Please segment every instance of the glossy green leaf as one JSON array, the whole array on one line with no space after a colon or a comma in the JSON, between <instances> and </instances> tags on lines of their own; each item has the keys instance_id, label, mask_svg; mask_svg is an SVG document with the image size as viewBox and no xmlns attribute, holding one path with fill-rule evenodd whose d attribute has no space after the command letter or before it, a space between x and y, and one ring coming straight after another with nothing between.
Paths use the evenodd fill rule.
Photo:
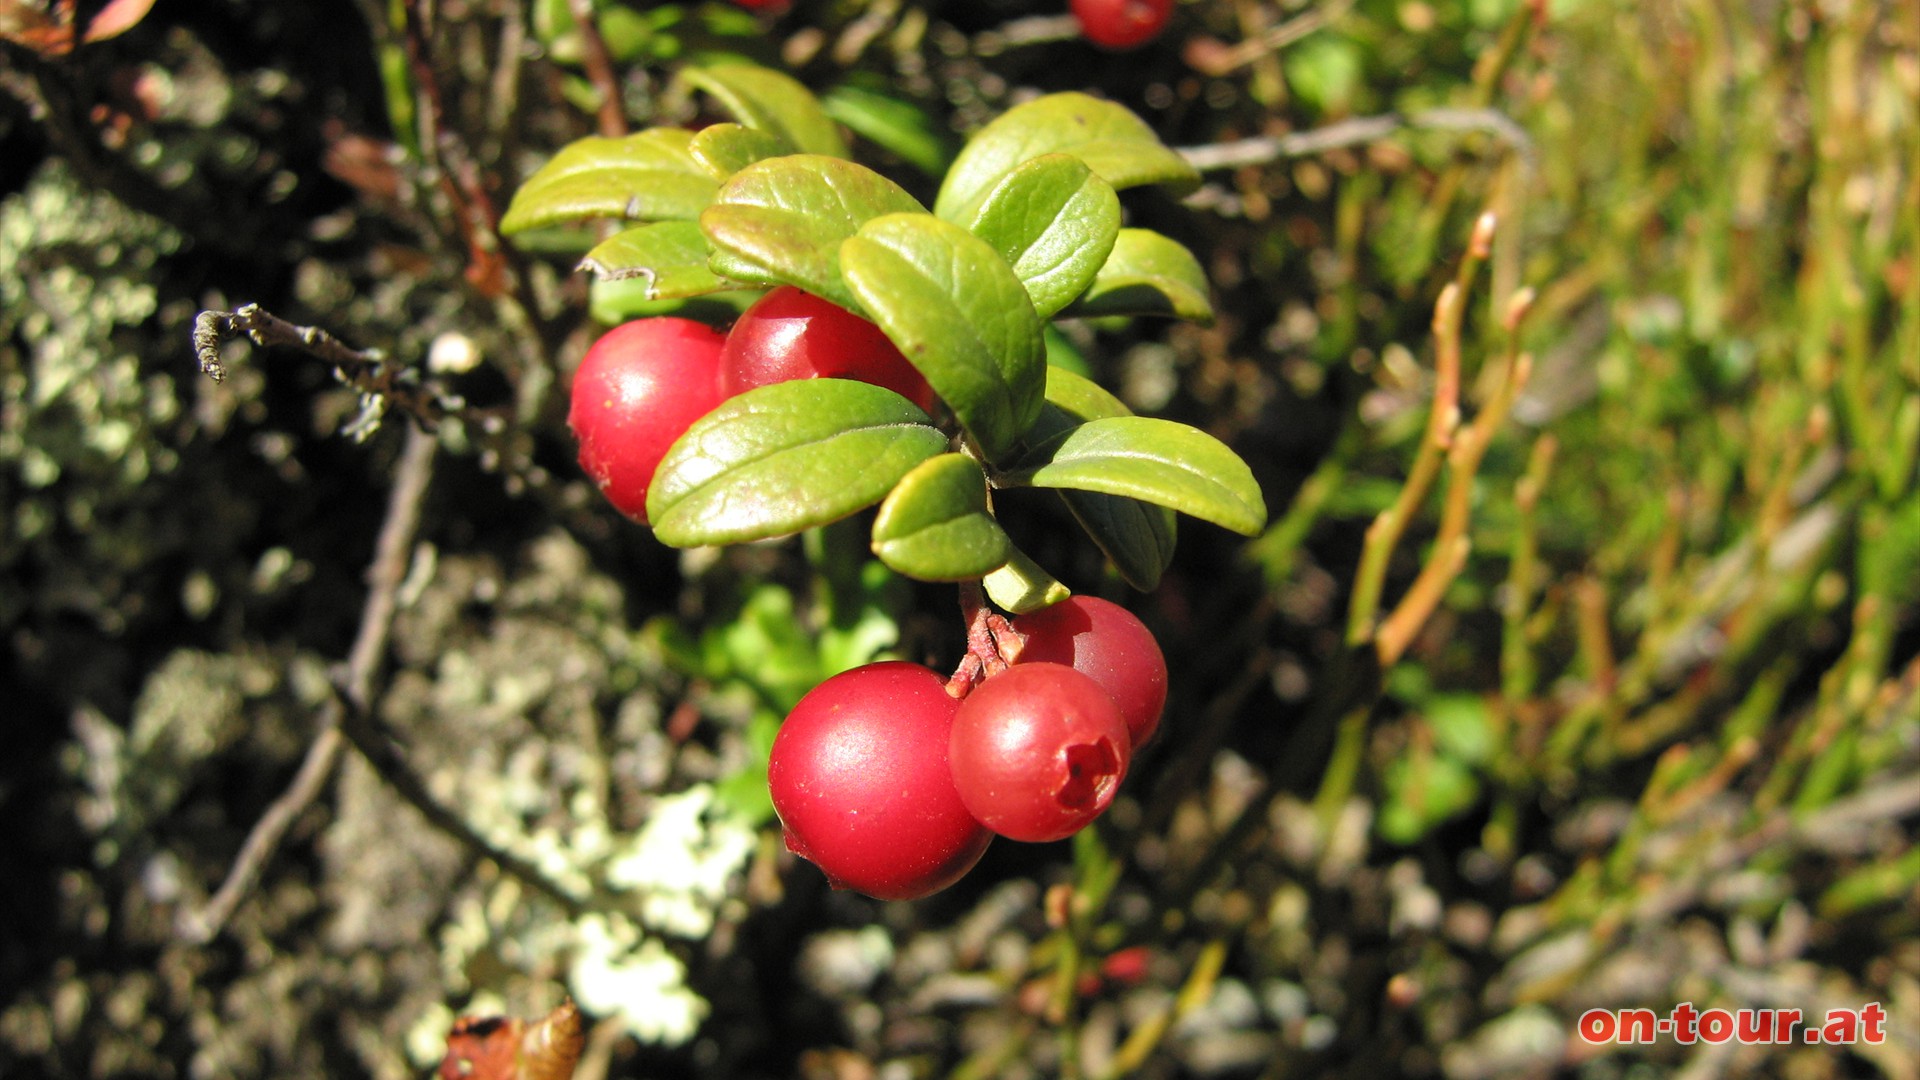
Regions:
<instances>
[{"instance_id":1,"label":"glossy green leaf","mask_svg":"<svg viewBox=\"0 0 1920 1080\"><path fill-rule=\"evenodd\" d=\"M672 546L722 545L786 535L840 519L881 500L915 465L947 449L947 439L915 405L890 390L851 380L813 379L771 384L735 396L696 422L669 450L656 473L646 507L658 539Z\"/></svg>"},{"instance_id":2,"label":"glossy green leaf","mask_svg":"<svg viewBox=\"0 0 1920 1080\"><path fill-rule=\"evenodd\" d=\"M1070 317L1094 317L1118 315L1162 315L1210 325L1213 319L1206 276L1197 259L1183 245L1159 233L1143 229L1121 229L1113 249L1088 290L1061 313Z\"/></svg>"},{"instance_id":3,"label":"glossy green leaf","mask_svg":"<svg viewBox=\"0 0 1920 1080\"><path fill-rule=\"evenodd\" d=\"M1111 252L1120 228L1120 204L1116 191L1076 157L1052 153L1029 161L1009 173L987 196L968 228L995 248L1025 285L1036 309L1043 318L1050 316L1087 290Z\"/></svg>"},{"instance_id":4,"label":"glossy green leaf","mask_svg":"<svg viewBox=\"0 0 1920 1080\"><path fill-rule=\"evenodd\" d=\"M1171 560L1176 545L1177 530L1174 512L1166 507L1126 497L1091 491L1060 489L1057 495L1130 586L1145 592L1155 588ZM1074 426L1091 420L1133 415L1118 398L1090 380L1065 369L1051 366L1047 372L1046 405L1030 437L1037 443L1062 436Z\"/></svg>"},{"instance_id":5,"label":"glossy green leaf","mask_svg":"<svg viewBox=\"0 0 1920 1080\"><path fill-rule=\"evenodd\" d=\"M690 152L692 133L672 128L654 128L621 138L588 137L569 144L538 170L517 190L499 227L507 234L587 217L616 217L647 221L695 219L712 200L718 184Z\"/></svg>"},{"instance_id":6,"label":"glossy green leaf","mask_svg":"<svg viewBox=\"0 0 1920 1080\"><path fill-rule=\"evenodd\" d=\"M1066 599L1071 595L1070 590L1016 547L1011 547L1008 562L985 576L981 581L992 602L1005 610L1017 615L1047 607Z\"/></svg>"},{"instance_id":7,"label":"glossy green leaf","mask_svg":"<svg viewBox=\"0 0 1920 1080\"><path fill-rule=\"evenodd\" d=\"M723 182L742 169L761 160L793 154L796 150L785 138L776 133L749 128L736 123L721 123L708 126L695 133L690 144L690 154L719 182Z\"/></svg>"},{"instance_id":8,"label":"glossy green leaf","mask_svg":"<svg viewBox=\"0 0 1920 1080\"><path fill-rule=\"evenodd\" d=\"M871 220L841 246L841 272L860 306L919 370L991 461L1010 453L1037 416L1043 398L1045 369L1041 322L1017 276L987 243L961 228L925 214L897 214Z\"/></svg>"},{"instance_id":9,"label":"glossy green leaf","mask_svg":"<svg viewBox=\"0 0 1920 1080\"><path fill-rule=\"evenodd\" d=\"M848 157L848 148L836 125L813 94L802 83L781 72L749 63L732 62L684 69L680 77L690 85L713 96L741 125L777 135L801 152L841 158Z\"/></svg>"},{"instance_id":10,"label":"glossy green leaf","mask_svg":"<svg viewBox=\"0 0 1920 1080\"><path fill-rule=\"evenodd\" d=\"M951 221L971 221L986 196L1008 174L1029 160L1051 153L1070 153L1117 190L1143 184L1163 183L1186 187L1198 184L1198 172L1178 154L1164 146L1142 119L1122 106L1077 92L1050 94L1013 108L978 131L962 150L947 175L935 204L936 215Z\"/></svg>"},{"instance_id":11,"label":"glossy green leaf","mask_svg":"<svg viewBox=\"0 0 1920 1080\"><path fill-rule=\"evenodd\" d=\"M828 115L859 135L892 153L929 176L938 177L944 174L953 156L949 138L919 106L878 89L857 83L845 83L826 91L820 99Z\"/></svg>"},{"instance_id":12,"label":"glossy green leaf","mask_svg":"<svg viewBox=\"0 0 1920 1080\"><path fill-rule=\"evenodd\" d=\"M713 204L700 217L701 227L716 251L711 263L715 272L730 279L767 285L792 284L857 312L862 309L841 278L839 246L871 219L895 213L926 215L919 203L892 181L856 163L815 155L792 155L758 162L742 170L720 188Z\"/></svg>"},{"instance_id":13,"label":"glossy green leaf","mask_svg":"<svg viewBox=\"0 0 1920 1080\"><path fill-rule=\"evenodd\" d=\"M1045 399L1072 424L1106 418L1133 415L1132 411L1116 396L1086 376L1065 368L1054 366L1046 371ZM1063 431L1064 427L1037 433L1035 441L1043 441Z\"/></svg>"},{"instance_id":14,"label":"glossy green leaf","mask_svg":"<svg viewBox=\"0 0 1920 1080\"><path fill-rule=\"evenodd\" d=\"M1265 524L1266 510L1262 494L1246 463L1221 442L1195 428L1171 421L1141 417L1110 417L1090 421L1038 446L1029 457L1002 478L1004 484L1091 491L1143 500L1207 520L1244 535L1256 535Z\"/></svg>"},{"instance_id":15,"label":"glossy green leaf","mask_svg":"<svg viewBox=\"0 0 1920 1080\"><path fill-rule=\"evenodd\" d=\"M645 298L651 300L682 298L727 290L738 285L714 274L707 265L711 250L696 221L658 222L623 231L594 247L582 261L582 267L609 281L642 277L646 282Z\"/></svg>"},{"instance_id":16,"label":"glossy green leaf","mask_svg":"<svg viewBox=\"0 0 1920 1080\"><path fill-rule=\"evenodd\" d=\"M881 504L872 531L872 550L889 568L911 577L932 582L978 579L1006 563L1011 544L988 508L987 480L978 463L964 454L946 453L923 461L903 478Z\"/></svg>"}]
</instances>

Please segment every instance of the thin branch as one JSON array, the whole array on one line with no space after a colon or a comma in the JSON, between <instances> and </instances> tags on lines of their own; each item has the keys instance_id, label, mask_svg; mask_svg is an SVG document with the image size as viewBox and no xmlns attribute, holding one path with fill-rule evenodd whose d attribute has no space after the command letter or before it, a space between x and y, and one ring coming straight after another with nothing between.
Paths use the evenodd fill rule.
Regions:
<instances>
[{"instance_id":1,"label":"thin branch","mask_svg":"<svg viewBox=\"0 0 1920 1080\"><path fill-rule=\"evenodd\" d=\"M393 737L370 711L347 709L342 719L342 730L379 776L436 828L460 842L478 856L493 862L500 870L552 900L571 917L586 911L586 901L553 879L532 862L501 847L479 832L470 822L435 796L419 773L407 761Z\"/></svg>"},{"instance_id":2,"label":"thin branch","mask_svg":"<svg viewBox=\"0 0 1920 1080\"><path fill-rule=\"evenodd\" d=\"M226 372L218 357L218 349L223 342L243 336L262 347L283 346L300 348L322 360L345 368L370 367L385 363L387 358L380 349L356 350L346 345L326 330L316 327L295 325L267 312L257 304L248 304L232 312L202 311L197 318L191 335L201 371L217 382L224 381Z\"/></svg>"},{"instance_id":3,"label":"thin branch","mask_svg":"<svg viewBox=\"0 0 1920 1080\"><path fill-rule=\"evenodd\" d=\"M251 894L267 864L275 855L294 821L316 800L332 776L346 743L339 729L340 706L330 701L318 721L320 729L292 783L254 824L219 888L198 910L183 911L176 920L176 934L190 944L204 945L219 935L240 904Z\"/></svg>"},{"instance_id":4,"label":"thin branch","mask_svg":"<svg viewBox=\"0 0 1920 1080\"><path fill-rule=\"evenodd\" d=\"M415 369L392 363L382 349L353 349L322 328L292 324L251 303L232 312L202 311L196 318L191 340L202 372L217 382L224 380L226 371L219 358L219 347L226 341L244 336L259 346L283 346L297 348L335 366L337 375L361 394L361 413L346 426L346 432L359 441L371 436L389 407L397 407L430 431L451 415L467 412L464 400L420 379ZM486 428L485 418L476 414L472 418Z\"/></svg>"},{"instance_id":5,"label":"thin branch","mask_svg":"<svg viewBox=\"0 0 1920 1080\"><path fill-rule=\"evenodd\" d=\"M1536 153L1533 141L1523 128L1498 109L1437 107L1412 113L1391 113L1352 118L1309 130L1274 136L1259 136L1228 142L1176 149L1188 163L1203 172L1267 164L1381 141L1405 129L1482 133L1492 135L1531 168Z\"/></svg>"},{"instance_id":6,"label":"thin branch","mask_svg":"<svg viewBox=\"0 0 1920 1080\"><path fill-rule=\"evenodd\" d=\"M582 39L584 65L589 79L600 98L596 115L601 136L611 138L627 136L629 128L624 113L620 91L613 69L609 51L594 16L593 0L568 0L568 8Z\"/></svg>"},{"instance_id":7,"label":"thin branch","mask_svg":"<svg viewBox=\"0 0 1920 1080\"><path fill-rule=\"evenodd\" d=\"M1353 5L1354 0L1329 0L1323 4L1236 45L1228 46L1210 38L1196 38L1187 44L1183 57L1189 66L1204 75L1222 77L1251 64L1305 38L1343 17Z\"/></svg>"},{"instance_id":8,"label":"thin branch","mask_svg":"<svg viewBox=\"0 0 1920 1080\"><path fill-rule=\"evenodd\" d=\"M409 428L407 443L397 469L367 577L369 592L347 663L346 696L362 709L372 698L374 680L389 637L398 592L419 525L421 505L430 477L436 439L417 428ZM248 896L294 822L320 794L333 773L345 744L340 727L346 704L337 698L329 702L319 718L319 731L291 785L255 823L222 884L201 909L181 914L178 933L193 943L205 943L219 934L241 902Z\"/></svg>"}]
</instances>

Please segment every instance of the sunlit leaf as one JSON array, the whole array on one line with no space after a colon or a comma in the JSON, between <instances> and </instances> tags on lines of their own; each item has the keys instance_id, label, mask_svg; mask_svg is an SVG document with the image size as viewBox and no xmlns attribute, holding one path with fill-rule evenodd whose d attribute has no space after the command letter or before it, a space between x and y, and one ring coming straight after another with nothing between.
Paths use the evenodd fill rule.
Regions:
<instances>
[{"instance_id":1,"label":"sunlit leaf","mask_svg":"<svg viewBox=\"0 0 1920 1080\"><path fill-rule=\"evenodd\" d=\"M734 123L720 123L708 126L695 133L690 144L690 153L718 181L724 182L742 169L759 161L796 153L796 148L778 133L753 129Z\"/></svg>"},{"instance_id":2,"label":"sunlit leaf","mask_svg":"<svg viewBox=\"0 0 1920 1080\"><path fill-rule=\"evenodd\" d=\"M802 83L781 72L749 63L723 63L683 69L680 77L690 85L715 97L742 125L779 136L801 152L841 158L848 157L848 148L838 129L814 95Z\"/></svg>"},{"instance_id":3,"label":"sunlit leaf","mask_svg":"<svg viewBox=\"0 0 1920 1080\"><path fill-rule=\"evenodd\" d=\"M595 246L583 260L582 267L609 281L643 277L647 282L646 298L653 300L689 297L734 288L738 285L714 274L707 265L711 250L697 223L688 221L673 221L645 225L624 231Z\"/></svg>"},{"instance_id":4,"label":"sunlit leaf","mask_svg":"<svg viewBox=\"0 0 1920 1080\"><path fill-rule=\"evenodd\" d=\"M1145 592L1155 588L1174 554L1177 536L1175 513L1171 509L1124 496L1064 488L1056 492L1072 514L1128 584ZM1046 405L1030 436L1036 443L1064 436L1073 426L1093 420L1133 415L1120 400L1094 382L1067 369L1051 366L1047 372Z\"/></svg>"},{"instance_id":5,"label":"sunlit leaf","mask_svg":"<svg viewBox=\"0 0 1920 1080\"><path fill-rule=\"evenodd\" d=\"M882 562L899 573L926 581L953 581L979 578L1007 562L1010 542L988 508L987 480L978 463L964 454L950 453L927 459L907 474L881 504L872 531L872 549Z\"/></svg>"},{"instance_id":6,"label":"sunlit leaf","mask_svg":"<svg viewBox=\"0 0 1920 1080\"><path fill-rule=\"evenodd\" d=\"M1267 519L1264 500L1248 466L1231 449L1198 429L1171 421L1141 417L1112 417L1088 421L1041 445L1001 479L1003 483L1099 492L1142 500L1195 516L1245 535L1256 535Z\"/></svg>"},{"instance_id":7,"label":"sunlit leaf","mask_svg":"<svg viewBox=\"0 0 1920 1080\"><path fill-rule=\"evenodd\" d=\"M507 234L582 218L612 217L646 221L694 219L712 201L718 184L690 152L692 133L672 128L654 128L621 138L588 137L567 145L535 173L517 190L499 227Z\"/></svg>"},{"instance_id":8,"label":"sunlit leaf","mask_svg":"<svg viewBox=\"0 0 1920 1080\"><path fill-rule=\"evenodd\" d=\"M856 163L815 155L793 155L761 161L744 168L719 189L713 203L700 217L701 227L716 251L711 263L715 272L731 279L765 285L791 284L857 312L862 309L841 278L840 245L870 219L894 213L926 214L918 202L892 181Z\"/></svg>"},{"instance_id":9,"label":"sunlit leaf","mask_svg":"<svg viewBox=\"0 0 1920 1080\"><path fill-rule=\"evenodd\" d=\"M1017 276L988 244L961 228L924 214L900 214L874 219L841 246L842 272L859 305L925 377L990 460L1008 454L1036 417L1043 398L1045 365L1040 320Z\"/></svg>"},{"instance_id":10,"label":"sunlit leaf","mask_svg":"<svg viewBox=\"0 0 1920 1080\"><path fill-rule=\"evenodd\" d=\"M678 547L729 544L786 535L840 519L882 499L916 464L947 449L947 439L914 404L889 390L850 380L812 379L773 384L741 393L699 420L667 451L648 495L648 516L660 541Z\"/></svg>"},{"instance_id":11,"label":"sunlit leaf","mask_svg":"<svg viewBox=\"0 0 1920 1080\"><path fill-rule=\"evenodd\" d=\"M1087 290L1112 249L1120 228L1120 204L1114 189L1077 158L1061 153L1034 158L1012 171L988 194L968 228L995 248L1023 282L1038 313L1045 319Z\"/></svg>"},{"instance_id":12,"label":"sunlit leaf","mask_svg":"<svg viewBox=\"0 0 1920 1080\"><path fill-rule=\"evenodd\" d=\"M972 220L982 200L1006 175L1029 160L1051 153L1066 153L1077 157L1117 191L1141 184L1165 183L1184 188L1198 183L1198 172L1176 153L1164 146L1142 119L1122 106L1076 92L1050 94L1013 108L978 131L964 147L948 173L935 204L936 215L957 222Z\"/></svg>"},{"instance_id":13,"label":"sunlit leaf","mask_svg":"<svg viewBox=\"0 0 1920 1080\"><path fill-rule=\"evenodd\" d=\"M1122 229L1107 259L1084 294L1060 313L1069 317L1094 317L1120 315L1150 315L1169 316L1205 324L1213 322L1207 279L1197 259L1183 245L1159 233L1143 229Z\"/></svg>"}]
</instances>

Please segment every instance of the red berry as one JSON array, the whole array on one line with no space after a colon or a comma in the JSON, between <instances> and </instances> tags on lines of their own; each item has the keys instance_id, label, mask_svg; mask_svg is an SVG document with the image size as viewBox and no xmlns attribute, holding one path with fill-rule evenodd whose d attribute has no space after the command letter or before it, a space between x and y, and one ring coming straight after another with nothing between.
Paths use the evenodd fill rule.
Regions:
<instances>
[{"instance_id":1,"label":"red berry","mask_svg":"<svg viewBox=\"0 0 1920 1080\"><path fill-rule=\"evenodd\" d=\"M579 463L617 510L640 523L647 523L646 498L653 476L669 447L692 423L723 402L718 375L724 337L709 326L679 317L655 317L628 322L606 333L591 347L574 375L568 424L579 443Z\"/></svg>"},{"instance_id":2,"label":"red berry","mask_svg":"<svg viewBox=\"0 0 1920 1080\"><path fill-rule=\"evenodd\" d=\"M1070 10L1078 22L1083 36L1094 44L1110 49L1125 50L1144 45L1160 33L1171 18L1174 0L1070 0Z\"/></svg>"},{"instance_id":3,"label":"red berry","mask_svg":"<svg viewBox=\"0 0 1920 1080\"><path fill-rule=\"evenodd\" d=\"M1145 744L1157 730L1167 696L1167 665L1154 636L1140 620L1121 606L1097 597L1075 596L1046 608L1014 618L1013 629L1027 636L1018 661L1062 663L1092 678L1111 697L1125 719L1133 748Z\"/></svg>"},{"instance_id":4,"label":"red berry","mask_svg":"<svg viewBox=\"0 0 1920 1080\"><path fill-rule=\"evenodd\" d=\"M790 850L818 865L833 885L882 899L917 899L952 885L977 862L993 837L968 811L957 793L948 763L949 740L959 703L946 693L944 678L923 665L882 661L826 679L806 695L787 717L770 750L769 787Z\"/></svg>"},{"instance_id":5,"label":"red berry","mask_svg":"<svg viewBox=\"0 0 1920 1080\"><path fill-rule=\"evenodd\" d=\"M1012 839L1034 842L1057 840L1075 833L1107 809L1125 773L1131 753L1126 724L1118 708L1093 679L1060 663L1019 663L985 680L962 701L953 725L949 754L954 782L967 809L985 826Z\"/></svg>"},{"instance_id":6,"label":"red berry","mask_svg":"<svg viewBox=\"0 0 1920 1080\"><path fill-rule=\"evenodd\" d=\"M924 378L875 324L823 299L791 286L780 286L759 299L739 319L728 334L722 368L722 390L729 396L757 387L795 379L822 377L853 379L894 390L929 411L936 397Z\"/></svg>"}]
</instances>

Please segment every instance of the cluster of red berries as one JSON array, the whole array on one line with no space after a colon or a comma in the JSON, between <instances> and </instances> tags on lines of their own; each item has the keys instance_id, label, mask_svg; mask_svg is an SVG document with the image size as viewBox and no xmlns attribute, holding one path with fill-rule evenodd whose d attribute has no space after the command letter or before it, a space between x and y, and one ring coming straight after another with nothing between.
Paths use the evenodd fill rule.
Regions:
<instances>
[{"instance_id":1,"label":"cluster of red berries","mask_svg":"<svg viewBox=\"0 0 1920 1080\"><path fill-rule=\"evenodd\" d=\"M1153 736L1167 692L1165 660L1150 630L1123 607L1096 598L1076 597L1012 620L1012 629L1025 639L1015 661L957 699L948 693L948 681L930 668L907 662L878 662L831 677L805 696L788 716L773 744L769 764L770 791L791 851L815 863L834 885L884 899L916 899L947 888L974 866L995 834L1030 843L1062 839L1082 829L1108 808L1137 747Z\"/></svg>"},{"instance_id":2,"label":"cluster of red berries","mask_svg":"<svg viewBox=\"0 0 1920 1080\"><path fill-rule=\"evenodd\" d=\"M907 662L874 663L831 678L807 694L788 717L770 751L769 786L791 850L817 864L835 885L885 899L913 899L946 888L973 867L995 834L1033 843L1070 837L1107 809L1136 749L1154 733L1165 701L1167 671L1160 649L1145 625L1120 606L1096 598L1075 597L1011 621L1018 655L956 698L933 669ZM772 383L811 377L849 378L886 387L930 410L936 398L926 381L874 324L803 290L781 286L760 299L725 333L676 316L635 320L608 332L589 349L574 377L569 418L583 468L617 510L645 524L647 491L668 449L697 420L734 395Z\"/></svg>"},{"instance_id":3,"label":"cluster of red berries","mask_svg":"<svg viewBox=\"0 0 1920 1080\"><path fill-rule=\"evenodd\" d=\"M724 334L696 321L676 317L643 318L622 325L602 336L589 350L575 374L568 422L578 442L580 465L617 510L646 525L646 496L657 468L672 444L697 420L734 395L764 385L800 378L831 377L864 381L896 391L926 410L935 402L932 388L873 323L801 289L782 285L763 296Z\"/></svg>"}]
</instances>

